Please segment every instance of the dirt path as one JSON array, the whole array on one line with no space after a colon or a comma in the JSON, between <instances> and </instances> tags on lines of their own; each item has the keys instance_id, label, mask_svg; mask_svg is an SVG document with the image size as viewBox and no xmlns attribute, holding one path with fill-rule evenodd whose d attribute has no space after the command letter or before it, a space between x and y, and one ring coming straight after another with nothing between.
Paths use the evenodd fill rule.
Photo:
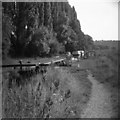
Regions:
<instances>
[{"instance_id":1,"label":"dirt path","mask_svg":"<svg viewBox=\"0 0 120 120\"><path fill-rule=\"evenodd\" d=\"M111 93L102 85L104 84L100 84L97 80L96 81L94 77L92 77L92 75L88 70L88 78L92 83L93 84L92 87L92 92L90 100L87 105L87 108L86 108L81 116L81 118L111 118L113 115L111 100L110 95L111 97Z\"/></svg>"}]
</instances>

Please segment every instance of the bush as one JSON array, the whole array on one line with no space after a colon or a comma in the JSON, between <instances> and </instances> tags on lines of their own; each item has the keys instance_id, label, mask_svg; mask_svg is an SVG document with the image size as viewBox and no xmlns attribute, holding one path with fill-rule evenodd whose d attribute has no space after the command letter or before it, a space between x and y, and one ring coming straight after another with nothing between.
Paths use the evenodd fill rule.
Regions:
<instances>
[{"instance_id":1,"label":"bush","mask_svg":"<svg viewBox=\"0 0 120 120\"><path fill-rule=\"evenodd\" d=\"M32 36L31 39L26 47L26 48L25 52L26 56L43 56L50 55L54 55L60 52L64 52L64 48L56 39L56 34L54 32L43 26L39 27L41 28L38 28Z\"/></svg>"},{"instance_id":2,"label":"bush","mask_svg":"<svg viewBox=\"0 0 120 120\"><path fill-rule=\"evenodd\" d=\"M26 51L25 49L26 52L25 52L27 56L43 56L49 53L49 48L50 50L48 43L49 39L51 39L50 36L48 29L45 27L41 27L37 29L32 36L31 39L26 47Z\"/></svg>"}]
</instances>

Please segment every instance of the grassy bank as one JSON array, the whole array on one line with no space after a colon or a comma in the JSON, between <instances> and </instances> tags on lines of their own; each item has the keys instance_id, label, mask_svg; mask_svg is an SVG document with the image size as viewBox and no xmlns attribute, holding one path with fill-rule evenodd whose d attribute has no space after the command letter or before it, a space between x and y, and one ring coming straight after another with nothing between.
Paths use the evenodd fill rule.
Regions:
<instances>
[{"instance_id":1,"label":"grassy bank","mask_svg":"<svg viewBox=\"0 0 120 120\"><path fill-rule=\"evenodd\" d=\"M3 72L3 94L2 98L3 104L2 108L3 114L3 118L11 118L9 117L16 118L46 118L73 118L80 117L80 114L85 104L88 102L91 89L91 83L88 81L86 71L78 69L77 67L71 68L49 68L47 69L47 73L44 74L44 78L39 72L39 74L32 76L28 78L23 78L23 76L19 75L17 71L11 71ZM12 78L12 83L9 87L9 82ZM18 87L17 79L21 81Z\"/></svg>"},{"instance_id":2,"label":"grassy bank","mask_svg":"<svg viewBox=\"0 0 120 120\"><path fill-rule=\"evenodd\" d=\"M120 86L119 81L118 74L119 76L118 70L120 67L118 60L118 58L120 55L120 54L116 48L110 47L110 48L102 50L96 50L96 57L87 59L86 60L82 60L79 62L74 64L76 67L78 63L81 69L89 69L92 73L95 78L100 82L98 83L102 83L107 90L108 88L108 90L111 94L111 99L113 104L113 108L115 112L116 110L116 114L118 114L118 109L119 105L118 103L119 91L120 93L119 88ZM119 116L117 115L114 117Z\"/></svg>"},{"instance_id":3,"label":"grassy bank","mask_svg":"<svg viewBox=\"0 0 120 120\"><path fill-rule=\"evenodd\" d=\"M117 50L107 49L109 50L100 50L96 51L96 57L93 58L89 58L84 60L80 60L80 62L74 63L74 66L77 66L79 63L80 68L83 69L89 69L100 83L109 83L111 86L119 88L117 87L119 87L118 80L118 70L120 66L119 65L118 58L119 54Z\"/></svg>"}]
</instances>

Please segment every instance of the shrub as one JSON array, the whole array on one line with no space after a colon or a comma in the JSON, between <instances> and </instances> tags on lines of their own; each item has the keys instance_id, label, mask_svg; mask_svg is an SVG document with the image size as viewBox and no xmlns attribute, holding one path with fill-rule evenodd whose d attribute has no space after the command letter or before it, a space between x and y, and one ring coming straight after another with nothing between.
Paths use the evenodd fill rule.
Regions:
<instances>
[{"instance_id":1,"label":"shrub","mask_svg":"<svg viewBox=\"0 0 120 120\"><path fill-rule=\"evenodd\" d=\"M26 55L29 56L43 56L41 55L45 56L44 55L49 53L49 48L50 50L48 43L49 39L51 39L50 33L49 32L47 28L42 26L42 27L39 28L35 31L26 47Z\"/></svg>"}]
</instances>

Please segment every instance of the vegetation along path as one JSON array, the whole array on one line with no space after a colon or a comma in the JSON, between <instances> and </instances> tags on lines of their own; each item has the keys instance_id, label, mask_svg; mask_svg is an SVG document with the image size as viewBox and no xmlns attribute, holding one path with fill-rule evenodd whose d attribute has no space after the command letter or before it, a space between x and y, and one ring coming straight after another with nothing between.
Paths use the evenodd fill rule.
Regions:
<instances>
[{"instance_id":1,"label":"vegetation along path","mask_svg":"<svg viewBox=\"0 0 120 120\"><path fill-rule=\"evenodd\" d=\"M111 98L110 99L111 93L103 86L104 85L100 83L96 80L94 79L96 78L92 77L92 75L88 70L88 79L91 81L92 85L92 90L91 97L87 105L87 106L83 112L81 116L81 118L111 118L113 115L114 114L112 109Z\"/></svg>"}]
</instances>

